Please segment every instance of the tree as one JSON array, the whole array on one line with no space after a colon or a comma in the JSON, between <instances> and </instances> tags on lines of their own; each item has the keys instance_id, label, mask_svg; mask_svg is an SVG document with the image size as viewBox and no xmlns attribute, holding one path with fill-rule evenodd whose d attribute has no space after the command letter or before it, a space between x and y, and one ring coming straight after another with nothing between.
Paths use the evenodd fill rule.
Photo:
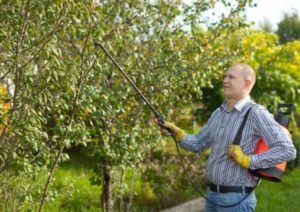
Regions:
<instances>
[{"instance_id":1,"label":"tree","mask_svg":"<svg viewBox=\"0 0 300 212\"><path fill-rule=\"evenodd\" d=\"M272 23L267 19L265 17L263 21L259 23L259 27L267 32L273 32L273 28Z\"/></svg>"},{"instance_id":2,"label":"tree","mask_svg":"<svg viewBox=\"0 0 300 212\"><path fill-rule=\"evenodd\" d=\"M279 40L281 44L294 41L299 39L300 37L300 21L297 10L294 13L290 14L285 13L283 18L278 24L278 28L276 32L279 36L280 39Z\"/></svg>"},{"instance_id":3,"label":"tree","mask_svg":"<svg viewBox=\"0 0 300 212\"><path fill-rule=\"evenodd\" d=\"M278 103L284 103L282 102L293 103L296 109L295 115L299 113L299 106L300 101L299 96L300 92L299 87L299 71L300 67L299 60L299 41L295 41L280 45L278 45L279 38L276 34L262 31L260 30L252 30L248 29L239 31L226 40L226 44L231 51L235 51L235 57L231 57L231 63L235 63L242 62L250 64L256 72L257 76L257 81L251 94L252 99L253 98L259 103L266 106L273 106L274 110ZM216 78L216 80L212 82L212 86L208 86L202 89L203 95L203 101L206 104L201 104L195 112L200 123L208 118L205 114L210 114L212 110L216 108L224 99L222 91L222 78ZM296 129L296 125L292 126Z\"/></svg>"},{"instance_id":4,"label":"tree","mask_svg":"<svg viewBox=\"0 0 300 212\"><path fill-rule=\"evenodd\" d=\"M253 95L257 101L263 104L276 106L278 102L291 102L295 104L296 108L300 101L299 96L299 70L300 66L299 61L299 42L297 41L292 42L282 45L277 45L278 36L274 34L261 32L253 32L244 40L244 53L246 62L252 65L257 70L257 81L253 91Z\"/></svg>"}]
</instances>

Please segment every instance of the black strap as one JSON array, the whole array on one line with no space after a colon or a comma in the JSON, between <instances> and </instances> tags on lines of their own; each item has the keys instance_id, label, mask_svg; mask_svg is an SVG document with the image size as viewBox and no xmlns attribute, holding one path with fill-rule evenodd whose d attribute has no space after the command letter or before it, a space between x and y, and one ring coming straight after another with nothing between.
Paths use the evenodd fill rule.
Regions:
<instances>
[{"instance_id":1,"label":"black strap","mask_svg":"<svg viewBox=\"0 0 300 212\"><path fill-rule=\"evenodd\" d=\"M239 129L233 141L234 146L235 145L239 145L241 140L243 130L248 116L251 109L252 109L252 105L247 111L244 116L243 120Z\"/></svg>"}]
</instances>

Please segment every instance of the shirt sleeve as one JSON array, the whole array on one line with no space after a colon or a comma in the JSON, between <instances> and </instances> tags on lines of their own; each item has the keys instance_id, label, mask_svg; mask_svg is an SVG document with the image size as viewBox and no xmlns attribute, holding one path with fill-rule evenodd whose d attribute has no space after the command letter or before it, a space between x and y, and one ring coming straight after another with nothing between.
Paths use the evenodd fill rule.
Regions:
<instances>
[{"instance_id":1,"label":"shirt sleeve","mask_svg":"<svg viewBox=\"0 0 300 212\"><path fill-rule=\"evenodd\" d=\"M212 114L208 121L198 133L194 135L190 134L186 134L183 140L184 141L179 142L179 145L185 149L186 149L192 152L201 152L205 150L211 146L210 138L210 134L211 124L212 123L216 113L216 111L212 113Z\"/></svg>"},{"instance_id":2,"label":"shirt sleeve","mask_svg":"<svg viewBox=\"0 0 300 212\"><path fill-rule=\"evenodd\" d=\"M256 132L264 141L268 145L269 149L265 152L255 155L251 155L250 169L267 168L272 167L276 165L285 161L293 160L296 156L296 150L293 144L291 139L287 136L280 126L274 119L273 115L268 112L265 108L261 107L254 111L254 125Z\"/></svg>"}]
</instances>

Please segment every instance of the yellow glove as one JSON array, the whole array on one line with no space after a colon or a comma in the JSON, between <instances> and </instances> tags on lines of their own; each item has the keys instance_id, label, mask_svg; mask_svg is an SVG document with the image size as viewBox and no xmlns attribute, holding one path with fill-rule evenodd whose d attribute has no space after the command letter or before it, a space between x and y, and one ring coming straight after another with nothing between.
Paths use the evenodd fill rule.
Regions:
<instances>
[{"instance_id":1,"label":"yellow glove","mask_svg":"<svg viewBox=\"0 0 300 212\"><path fill-rule=\"evenodd\" d=\"M242 150L240 146L238 145L231 145L228 150L228 153L231 159L232 159L239 165L247 169L249 169L250 165L250 159L251 159L249 155L245 155Z\"/></svg>"},{"instance_id":2,"label":"yellow glove","mask_svg":"<svg viewBox=\"0 0 300 212\"><path fill-rule=\"evenodd\" d=\"M161 125L161 131L163 135L170 135L175 138L176 141L179 142L183 140L185 136L186 132L172 123L165 121L163 125L162 127ZM170 132L166 129L165 128L171 129L169 130L172 132Z\"/></svg>"}]
</instances>

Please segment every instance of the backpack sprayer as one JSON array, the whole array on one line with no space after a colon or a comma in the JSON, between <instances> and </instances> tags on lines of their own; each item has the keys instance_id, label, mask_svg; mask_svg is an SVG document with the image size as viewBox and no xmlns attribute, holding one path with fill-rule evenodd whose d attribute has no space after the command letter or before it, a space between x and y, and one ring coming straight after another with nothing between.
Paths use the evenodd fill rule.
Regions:
<instances>
[{"instance_id":1,"label":"backpack sprayer","mask_svg":"<svg viewBox=\"0 0 300 212\"><path fill-rule=\"evenodd\" d=\"M154 114L155 116L155 120L154 118L155 123L159 125L162 128L166 129L171 135L176 145L176 148L179 156L180 162L181 165L184 171L184 173L190 185L204 198L211 203L219 207L222 207L227 208L232 207L240 203L248 197L250 193L249 193L244 197L240 200L235 203L228 205L221 205L209 199L200 191L198 187L193 181L187 171L183 162L181 154L177 143L174 137L172 130L164 126L165 121L164 120L164 119L160 114L141 92L137 87L135 84L126 73L120 66L107 50L100 41L96 41L98 42L95 42L95 46L99 46L105 53L113 63L127 80L132 86L139 95L144 101ZM282 125L287 127L289 122L288 116L287 118L286 115L291 113L293 107L290 106L290 104L285 104L280 107L283 107L288 105L289 111L285 112L280 112L278 106L278 115L276 116L276 120ZM255 170L253 174L258 176L259 177L265 177L269 175L267 173L266 175L268 169L265 169L261 170ZM258 146L256 153L263 152L259 149L263 149L259 147ZM265 145L263 140L259 143L262 143L261 146ZM257 184L256 184L253 189L255 188ZM266 151L267 149L263 150Z\"/></svg>"},{"instance_id":2,"label":"backpack sprayer","mask_svg":"<svg viewBox=\"0 0 300 212\"><path fill-rule=\"evenodd\" d=\"M262 169L250 170L251 174L263 179L275 182L280 182L285 170L286 166L286 162L281 162L283 163L278 164L275 166L270 168ZM284 104L279 104L277 109L277 113L275 116L275 120L282 126L286 128L288 128L290 119L289 119L288 115L292 113L294 109L294 105L290 103L282 103ZM268 150L269 149L264 140L262 138L258 143L257 148L255 154L259 154Z\"/></svg>"}]
</instances>

